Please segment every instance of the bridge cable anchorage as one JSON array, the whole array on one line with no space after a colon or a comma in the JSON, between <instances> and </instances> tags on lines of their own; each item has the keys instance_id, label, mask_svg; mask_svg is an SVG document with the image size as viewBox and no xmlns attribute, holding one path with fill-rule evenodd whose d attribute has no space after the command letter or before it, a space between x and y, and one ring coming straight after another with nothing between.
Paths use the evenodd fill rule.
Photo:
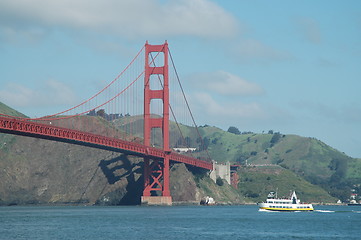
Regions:
<instances>
[{"instance_id":1,"label":"bridge cable anchorage","mask_svg":"<svg viewBox=\"0 0 361 240\"><path fill-rule=\"evenodd\" d=\"M199 139L200 137L201 143L203 146L204 144L203 138L202 138L197 125L195 121L194 117L191 110L187 99L185 95L184 90L180 81L180 79L176 68L174 63L172 55L170 50L169 49L169 54L176 76L177 79L182 93L184 99L189 112L192 120L197 132ZM205 149L207 155L209 160L211 159L210 155L207 149Z\"/></svg>"}]
</instances>

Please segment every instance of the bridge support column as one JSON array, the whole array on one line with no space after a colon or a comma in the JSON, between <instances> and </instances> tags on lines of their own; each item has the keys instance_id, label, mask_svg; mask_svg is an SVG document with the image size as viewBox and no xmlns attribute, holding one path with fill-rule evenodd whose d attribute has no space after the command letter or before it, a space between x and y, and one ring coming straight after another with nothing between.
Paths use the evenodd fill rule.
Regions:
<instances>
[{"instance_id":1,"label":"bridge support column","mask_svg":"<svg viewBox=\"0 0 361 240\"><path fill-rule=\"evenodd\" d=\"M169 185L170 185L169 181L170 177L169 175L170 163L169 154L166 154L166 155L163 161L163 187L162 196L169 196L170 198L170 192Z\"/></svg>"},{"instance_id":2,"label":"bridge support column","mask_svg":"<svg viewBox=\"0 0 361 240\"><path fill-rule=\"evenodd\" d=\"M159 128L162 130L163 143L164 159L153 159L150 164L150 159L144 159L144 188L143 195L141 200L142 204L159 205L172 205L172 200L169 188L169 164L170 158L169 137L169 90L168 67L168 45L166 41L163 45L151 45L147 42L145 45L145 57L144 92L144 145L152 147L151 138L152 129ZM163 103L163 116L160 118L152 116L151 109L151 101L154 99L160 99ZM163 66L156 66L153 58L151 55L152 52L163 53ZM150 85L151 77L158 74L158 78L161 83L161 89L151 89ZM157 192L162 194L160 196L155 196Z\"/></svg>"},{"instance_id":3,"label":"bridge support column","mask_svg":"<svg viewBox=\"0 0 361 240\"><path fill-rule=\"evenodd\" d=\"M155 159L150 163L150 158L144 158L144 188L143 195L141 199L141 203L147 205L172 205L172 197L170 196L169 183L169 155L165 155L167 156L162 160ZM161 196L157 196L157 193L161 193Z\"/></svg>"}]
</instances>

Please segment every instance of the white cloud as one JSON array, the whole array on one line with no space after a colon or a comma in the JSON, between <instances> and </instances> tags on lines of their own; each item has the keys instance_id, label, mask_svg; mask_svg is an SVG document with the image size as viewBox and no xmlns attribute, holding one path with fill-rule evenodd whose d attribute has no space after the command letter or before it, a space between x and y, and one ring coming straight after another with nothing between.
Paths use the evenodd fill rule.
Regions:
<instances>
[{"instance_id":1,"label":"white cloud","mask_svg":"<svg viewBox=\"0 0 361 240\"><path fill-rule=\"evenodd\" d=\"M247 81L236 75L223 71L217 71L215 72L194 74L187 79L188 84L189 82L193 86L189 89L193 92L187 94L192 108L192 112L201 113L201 115L196 117L198 120L206 122L208 124L220 125L242 123L267 120L271 117L267 110L255 98L253 102L247 97L252 96L256 98L264 93L264 90L257 84Z\"/></svg>"},{"instance_id":2,"label":"white cloud","mask_svg":"<svg viewBox=\"0 0 361 240\"><path fill-rule=\"evenodd\" d=\"M11 106L16 107L40 107L57 106L65 104L69 105L76 104L77 100L76 96L72 89L62 83L55 80L47 80L40 89L32 89L22 85L14 83L7 84L3 90L0 90L0 102L11 103Z\"/></svg>"},{"instance_id":3,"label":"white cloud","mask_svg":"<svg viewBox=\"0 0 361 240\"><path fill-rule=\"evenodd\" d=\"M236 75L223 71L215 71L217 72L204 73L196 74L190 77L189 81L190 80L193 84L202 88L210 90L215 93L227 96L245 96L260 95L264 93L264 90L258 85L254 83L248 81Z\"/></svg>"},{"instance_id":4,"label":"white cloud","mask_svg":"<svg viewBox=\"0 0 361 240\"><path fill-rule=\"evenodd\" d=\"M232 48L230 50L232 55L239 61L249 63L269 63L283 61L288 61L294 59L293 55L287 51L279 50L273 47L269 46L265 44L260 41L253 39L244 39L231 46Z\"/></svg>"},{"instance_id":5,"label":"white cloud","mask_svg":"<svg viewBox=\"0 0 361 240\"><path fill-rule=\"evenodd\" d=\"M22 28L20 28L16 29L8 26L2 26L0 23L0 39L2 39L6 41L6 42L17 43L21 43L28 42L33 43L38 41L44 37L46 33L47 32L43 29L36 27L30 27L26 29Z\"/></svg>"},{"instance_id":6,"label":"white cloud","mask_svg":"<svg viewBox=\"0 0 361 240\"><path fill-rule=\"evenodd\" d=\"M298 26L300 32L306 40L314 44L319 44L321 41L321 32L318 24L314 19L303 17L304 18L299 18L296 22L296 23Z\"/></svg>"},{"instance_id":7,"label":"white cloud","mask_svg":"<svg viewBox=\"0 0 361 240\"><path fill-rule=\"evenodd\" d=\"M164 37L183 35L211 38L227 37L232 36L238 31L238 24L235 18L229 13L214 3L208 0L182 0L178 1L172 0L167 1L147 0L130 0L126 1L110 0L99 1L91 0L58 0L54 1L42 0L9 0L0 2L0 22L4 25L19 28L35 26L41 26L45 28L54 28L63 27L76 30L83 29L103 32L109 34L114 34L129 38L140 37L153 37L151 36Z\"/></svg>"},{"instance_id":8,"label":"white cloud","mask_svg":"<svg viewBox=\"0 0 361 240\"><path fill-rule=\"evenodd\" d=\"M359 104L355 102L344 103L337 106L333 105L332 106L327 104L322 103L318 103L306 101L296 102L291 105L298 108L296 109L308 111L314 116L323 119L323 121L331 121L340 123L355 124L359 124L361 120L361 109Z\"/></svg>"},{"instance_id":9,"label":"white cloud","mask_svg":"<svg viewBox=\"0 0 361 240\"><path fill-rule=\"evenodd\" d=\"M214 77L219 79L209 82L209 88L223 95L258 95L263 93L264 92L262 88L256 84L251 82L249 82L237 76L227 72L221 71L217 71L219 72L216 72Z\"/></svg>"},{"instance_id":10,"label":"white cloud","mask_svg":"<svg viewBox=\"0 0 361 240\"><path fill-rule=\"evenodd\" d=\"M188 92L187 97L190 103L192 112L196 115L197 123L206 124L222 127L233 126L241 126L246 129L261 129L268 125L272 127L291 122L291 117L288 112L283 110L276 106L264 101L264 89L260 86L254 83L247 81L236 75L222 71L210 73L195 74L187 79L193 86L189 88L192 92Z\"/></svg>"},{"instance_id":11,"label":"white cloud","mask_svg":"<svg viewBox=\"0 0 361 240\"><path fill-rule=\"evenodd\" d=\"M201 111L211 118L218 117L222 118L223 120L226 118L230 120L229 118L235 118L233 119L242 118L263 118L266 114L262 108L259 104L254 102L250 103L244 103L237 101L238 102L232 101L216 101L210 94L203 92L199 92L194 94L192 103L198 107L204 111Z\"/></svg>"}]
</instances>

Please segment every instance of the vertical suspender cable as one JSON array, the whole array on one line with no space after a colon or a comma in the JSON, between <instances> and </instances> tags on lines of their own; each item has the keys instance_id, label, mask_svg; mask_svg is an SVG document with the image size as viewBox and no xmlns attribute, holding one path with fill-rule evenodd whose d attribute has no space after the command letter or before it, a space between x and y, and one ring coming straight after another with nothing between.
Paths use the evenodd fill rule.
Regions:
<instances>
[{"instance_id":1,"label":"vertical suspender cable","mask_svg":"<svg viewBox=\"0 0 361 240\"><path fill-rule=\"evenodd\" d=\"M191 117L194 125L196 129L198 135L201 140L203 146L204 145L203 140L203 139L200 134L199 130L196 124L192 113L190 108L186 97L182 86L174 63L170 50L169 49L169 54L172 64L173 67L175 71L176 77L177 79L182 93L187 107ZM205 149L206 151L206 153L209 159L211 159L209 153L207 149Z\"/></svg>"}]
</instances>

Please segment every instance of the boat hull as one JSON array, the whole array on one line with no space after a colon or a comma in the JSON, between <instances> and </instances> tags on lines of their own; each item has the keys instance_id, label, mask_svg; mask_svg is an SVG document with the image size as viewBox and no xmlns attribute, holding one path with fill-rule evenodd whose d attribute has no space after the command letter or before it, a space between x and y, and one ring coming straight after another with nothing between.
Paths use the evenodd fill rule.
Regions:
<instances>
[{"instance_id":1,"label":"boat hull","mask_svg":"<svg viewBox=\"0 0 361 240\"><path fill-rule=\"evenodd\" d=\"M312 211L314 210L312 204L274 204L264 203L260 203L258 204L260 209L270 211ZM278 206L273 206L276 205Z\"/></svg>"},{"instance_id":2,"label":"boat hull","mask_svg":"<svg viewBox=\"0 0 361 240\"><path fill-rule=\"evenodd\" d=\"M269 193L266 201L262 203L258 203L260 210L271 211L284 211L288 212L293 211L293 212L298 211L296 212L303 211L313 211L313 205L309 203L301 203L301 202L297 197L297 196L294 190L289 198L277 198L277 192L271 192Z\"/></svg>"},{"instance_id":3,"label":"boat hull","mask_svg":"<svg viewBox=\"0 0 361 240\"><path fill-rule=\"evenodd\" d=\"M263 207L258 208L260 209L268 211L279 211L288 212L303 211L314 211L314 209L312 208L305 208L301 209L295 208L277 208Z\"/></svg>"}]
</instances>

